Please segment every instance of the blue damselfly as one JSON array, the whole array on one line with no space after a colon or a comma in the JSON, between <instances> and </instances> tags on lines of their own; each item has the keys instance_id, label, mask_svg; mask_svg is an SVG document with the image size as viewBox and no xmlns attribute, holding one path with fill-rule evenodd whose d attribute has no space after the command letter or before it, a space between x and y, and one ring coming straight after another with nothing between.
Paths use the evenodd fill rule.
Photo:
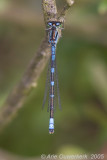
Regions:
<instances>
[{"instance_id":1,"label":"blue damselfly","mask_svg":"<svg viewBox=\"0 0 107 160\"><path fill-rule=\"evenodd\" d=\"M49 111L50 109L50 113L49 128L49 133L52 134L54 133L54 119L55 103L55 96L56 98L55 92L55 88L56 88L58 99L59 108L61 109L60 97L59 92L58 77L57 73L56 58L56 47L59 37L59 32L62 28L62 23L59 21L49 21L47 24L47 29L46 29L48 33L48 41L51 47L51 55L49 64L48 69L46 84L44 99L43 103L43 107L44 107L47 96L47 93L49 93L48 110Z\"/></svg>"}]
</instances>

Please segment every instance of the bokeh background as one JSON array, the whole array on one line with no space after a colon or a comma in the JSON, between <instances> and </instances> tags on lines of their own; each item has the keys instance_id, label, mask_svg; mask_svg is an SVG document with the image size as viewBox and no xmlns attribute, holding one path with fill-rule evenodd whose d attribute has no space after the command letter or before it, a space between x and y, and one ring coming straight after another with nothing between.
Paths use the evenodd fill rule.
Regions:
<instances>
[{"instance_id":1,"label":"bokeh background","mask_svg":"<svg viewBox=\"0 0 107 160\"><path fill-rule=\"evenodd\" d=\"M0 148L18 156L29 157L39 157L42 153L47 154L51 153L53 154L96 153L107 153L107 11L107 0L75 0L75 3L69 11L66 16L65 30L63 31L63 35L57 47L57 60L59 83L62 107L62 112L57 108L55 115L55 135L49 135L48 133L49 113L47 113L47 103L44 110L42 110L42 103L44 94L47 68L46 67L38 80L38 84L37 88L32 90L32 91L28 96L24 105L20 110L15 118L5 129L0 135ZM1 107L10 91L20 80L28 65L38 48L45 34L45 28L41 4L41 0L0 0L0 105ZM60 11L66 1L61 0L57 0L58 10Z\"/></svg>"}]
</instances>

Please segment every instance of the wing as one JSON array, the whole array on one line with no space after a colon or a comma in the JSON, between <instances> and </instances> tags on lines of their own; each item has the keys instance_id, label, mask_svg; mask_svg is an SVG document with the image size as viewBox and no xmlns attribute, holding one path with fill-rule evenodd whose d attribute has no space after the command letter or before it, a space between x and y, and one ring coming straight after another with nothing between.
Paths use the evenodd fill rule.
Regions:
<instances>
[{"instance_id":1,"label":"wing","mask_svg":"<svg viewBox=\"0 0 107 160\"><path fill-rule=\"evenodd\" d=\"M54 112L56 109L57 104L58 104L60 111L62 107L61 106L60 93L59 89L58 74L56 60L56 58L54 64L55 71L54 76L55 86L54 90L55 88L55 92L54 107ZM49 94L50 90L50 77L51 63L51 58L48 65L47 78L46 79L45 92L43 102L42 108L46 107L45 106L45 104L48 98L48 106L47 111L49 111L50 107L50 94L49 96L50 92Z\"/></svg>"},{"instance_id":2,"label":"wing","mask_svg":"<svg viewBox=\"0 0 107 160\"><path fill-rule=\"evenodd\" d=\"M55 77L56 87L56 91L57 97L56 95L57 98L58 104L60 111L62 109L61 105L60 94L59 86L58 75L57 64L55 59Z\"/></svg>"},{"instance_id":3,"label":"wing","mask_svg":"<svg viewBox=\"0 0 107 160\"><path fill-rule=\"evenodd\" d=\"M45 89L44 97L43 102L42 108L44 108L47 98L47 94L49 97L50 84L50 74L51 64L50 63L52 62L49 61L48 67L46 80ZM48 103L48 107L47 111L49 111L50 99L48 96L49 100Z\"/></svg>"}]
</instances>

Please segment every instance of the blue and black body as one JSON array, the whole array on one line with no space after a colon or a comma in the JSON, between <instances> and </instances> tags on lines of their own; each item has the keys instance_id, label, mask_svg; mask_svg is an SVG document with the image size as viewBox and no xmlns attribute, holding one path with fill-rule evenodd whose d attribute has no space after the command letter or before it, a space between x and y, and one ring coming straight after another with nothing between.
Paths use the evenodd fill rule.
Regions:
<instances>
[{"instance_id":1,"label":"blue and black body","mask_svg":"<svg viewBox=\"0 0 107 160\"><path fill-rule=\"evenodd\" d=\"M49 133L52 134L54 133L54 95L55 97L54 93L54 90L55 86L54 88L55 83L54 78L55 80L55 67L56 51L56 46L58 39L58 33L57 26L61 25L60 24L59 22L49 22L48 24L51 29L49 31L49 42L51 45L51 66L50 81L50 86L51 84L50 89L50 113L49 128Z\"/></svg>"},{"instance_id":2,"label":"blue and black body","mask_svg":"<svg viewBox=\"0 0 107 160\"><path fill-rule=\"evenodd\" d=\"M57 86L57 94L59 97L59 93L58 80L57 75L56 60L56 46L58 41L59 35L59 30L63 28L61 28L62 23L57 21L50 21L46 24L48 25L47 31L48 29L48 40L51 46L51 57L50 62L49 77L49 84L50 82L49 86L50 84L49 89L49 104L48 108L50 111L49 129L49 133L52 134L54 133L54 115L55 105L54 107L55 103L54 105L55 95L56 97L55 92L55 86ZM58 98L58 103L60 103L60 98Z\"/></svg>"}]
</instances>

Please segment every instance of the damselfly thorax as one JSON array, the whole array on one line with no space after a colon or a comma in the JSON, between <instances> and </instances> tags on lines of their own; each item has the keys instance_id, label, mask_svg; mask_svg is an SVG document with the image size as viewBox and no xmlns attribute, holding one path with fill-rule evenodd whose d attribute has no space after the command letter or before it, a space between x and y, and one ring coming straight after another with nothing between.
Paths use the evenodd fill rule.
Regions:
<instances>
[{"instance_id":1,"label":"damselfly thorax","mask_svg":"<svg viewBox=\"0 0 107 160\"><path fill-rule=\"evenodd\" d=\"M61 29L62 29L62 23L59 21L51 21L47 23L47 25L48 29L47 27L49 39L49 43L53 43L57 44L59 33L58 35L58 30Z\"/></svg>"}]
</instances>

